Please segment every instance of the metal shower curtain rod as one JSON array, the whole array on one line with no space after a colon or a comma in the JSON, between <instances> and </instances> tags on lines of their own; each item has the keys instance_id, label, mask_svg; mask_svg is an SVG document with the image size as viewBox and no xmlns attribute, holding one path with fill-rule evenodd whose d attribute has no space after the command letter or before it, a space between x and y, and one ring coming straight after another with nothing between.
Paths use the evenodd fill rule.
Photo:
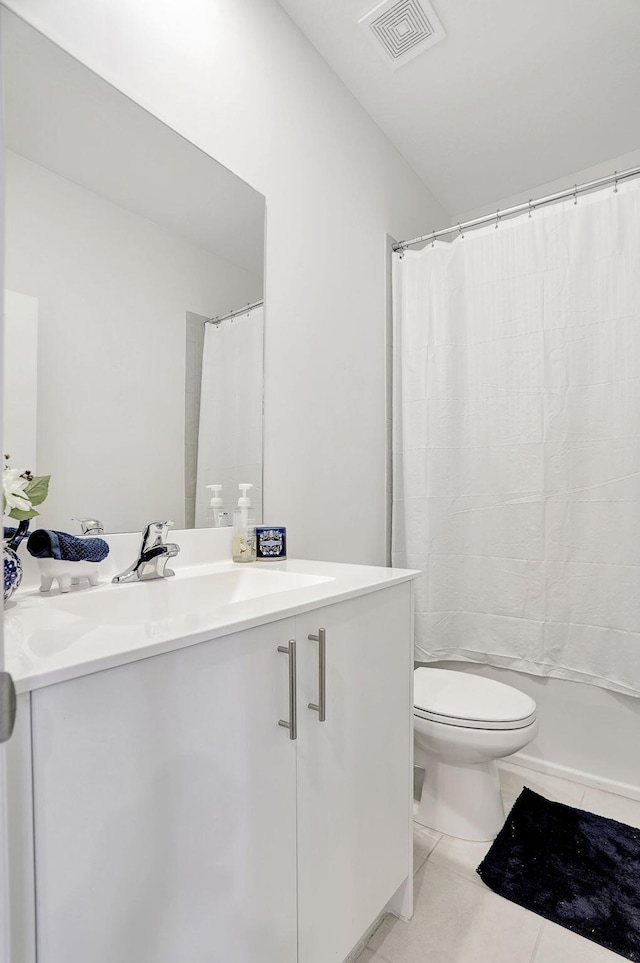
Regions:
<instances>
[{"instance_id":1,"label":"metal shower curtain rod","mask_svg":"<svg viewBox=\"0 0 640 963\"><path fill-rule=\"evenodd\" d=\"M395 252L402 252L412 246L439 238L454 233L462 235L465 230L494 222L498 224L502 219L526 212L531 212L537 208L549 204L590 191L613 183L617 191L617 184L623 180L640 175L640 167L635 167L580 185L576 185L572 188L536 199L531 199L527 202L504 210L497 210L494 214L486 215L443 229L409 240L400 241L392 247Z\"/></svg>"},{"instance_id":2,"label":"metal shower curtain rod","mask_svg":"<svg viewBox=\"0 0 640 963\"><path fill-rule=\"evenodd\" d=\"M258 307L263 306L264 301L261 299L247 305L242 308L230 312L224 315L205 320L204 324L213 324L217 325L226 320L232 319L238 316L246 314Z\"/></svg>"}]
</instances>

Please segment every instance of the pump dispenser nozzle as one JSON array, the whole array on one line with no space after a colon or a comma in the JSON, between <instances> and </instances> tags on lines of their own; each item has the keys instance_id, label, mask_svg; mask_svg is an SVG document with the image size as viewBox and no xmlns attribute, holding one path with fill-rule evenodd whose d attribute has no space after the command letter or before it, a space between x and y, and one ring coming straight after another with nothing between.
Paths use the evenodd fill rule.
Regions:
<instances>
[{"instance_id":1,"label":"pump dispenser nozzle","mask_svg":"<svg viewBox=\"0 0 640 963\"><path fill-rule=\"evenodd\" d=\"M247 508L251 506L251 500L247 496L247 491L254 487L252 483L240 483L238 487L242 494L238 501L238 508Z\"/></svg>"},{"instance_id":2,"label":"pump dispenser nozzle","mask_svg":"<svg viewBox=\"0 0 640 963\"><path fill-rule=\"evenodd\" d=\"M215 506L222 505L222 500L218 494L222 489L222 485L218 484L214 484L205 486L207 490L211 490L214 494L211 500L211 506L214 507L215 502Z\"/></svg>"},{"instance_id":3,"label":"pump dispenser nozzle","mask_svg":"<svg viewBox=\"0 0 640 963\"><path fill-rule=\"evenodd\" d=\"M222 489L222 484L205 485L206 489L212 491L213 495L210 501L208 510L206 514L207 524L211 527L227 527L230 523L229 515L223 508L223 501L219 494Z\"/></svg>"}]
</instances>

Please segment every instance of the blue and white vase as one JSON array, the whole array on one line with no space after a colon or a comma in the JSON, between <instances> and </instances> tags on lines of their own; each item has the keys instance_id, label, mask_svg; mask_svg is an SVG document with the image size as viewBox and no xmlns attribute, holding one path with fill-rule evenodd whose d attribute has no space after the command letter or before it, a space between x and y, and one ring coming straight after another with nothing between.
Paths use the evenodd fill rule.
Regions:
<instances>
[{"instance_id":1,"label":"blue and white vase","mask_svg":"<svg viewBox=\"0 0 640 963\"><path fill-rule=\"evenodd\" d=\"M22 564L17 552L20 543L26 534L29 526L29 521L21 521L9 537L4 539L3 550L4 580L4 602L8 601L22 581L23 571Z\"/></svg>"}]
</instances>

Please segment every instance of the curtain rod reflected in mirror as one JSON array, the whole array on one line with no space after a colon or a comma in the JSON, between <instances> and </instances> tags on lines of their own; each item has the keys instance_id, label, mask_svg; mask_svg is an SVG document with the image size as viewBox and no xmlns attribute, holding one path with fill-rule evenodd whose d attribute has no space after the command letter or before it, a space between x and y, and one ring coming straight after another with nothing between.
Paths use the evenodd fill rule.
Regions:
<instances>
[{"instance_id":1,"label":"curtain rod reflected in mirror","mask_svg":"<svg viewBox=\"0 0 640 963\"><path fill-rule=\"evenodd\" d=\"M218 317L210 318L205 320L205 324L212 324L217 325L226 320L232 319L249 313L256 308L262 307L264 303L263 300L258 300L251 304L247 304L244 308L233 310L226 314Z\"/></svg>"},{"instance_id":2,"label":"curtain rod reflected in mirror","mask_svg":"<svg viewBox=\"0 0 640 963\"><path fill-rule=\"evenodd\" d=\"M15 350L4 366L23 372L22 389L12 386L5 399L5 428L11 464L52 476L50 491L36 525L76 532L73 516L100 518L107 532L140 530L153 517L171 518L182 528L195 504L196 465L201 438L193 408L202 396L204 320L221 317L231 304L254 304L264 297L265 197L4 8L0 9L5 105L6 235L5 308ZM259 444L260 458L250 466L255 476L239 478L262 490L262 339L258 359L253 341L244 366L241 340L232 347L240 369L250 369L258 418L235 426L236 433L251 435L254 452ZM229 425L235 409L232 397L216 397L218 419ZM211 465L214 483L228 474L226 465ZM235 491L223 492L230 508ZM191 337L196 317L201 335Z\"/></svg>"}]
</instances>

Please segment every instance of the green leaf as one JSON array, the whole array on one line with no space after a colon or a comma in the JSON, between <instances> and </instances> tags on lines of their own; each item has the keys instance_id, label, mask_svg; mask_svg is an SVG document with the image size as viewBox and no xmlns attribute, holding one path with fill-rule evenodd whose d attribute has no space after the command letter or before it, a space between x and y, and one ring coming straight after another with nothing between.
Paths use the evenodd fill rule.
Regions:
<instances>
[{"instance_id":1,"label":"green leaf","mask_svg":"<svg viewBox=\"0 0 640 963\"><path fill-rule=\"evenodd\" d=\"M25 489L25 494L33 505L39 505L45 500L48 494L49 484L51 476L47 475L45 476L36 476L29 482ZM28 519L34 515L25 515L23 516Z\"/></svg>"},{"instance_id":2,"label":"green leaf","mask_svg":"<svg viewBox=\"0 0 640 963\"><path fill-rule=\"evenodd\" d=\"M15 508L9 513L8 517L12 518L18 521L27 520L39 515L40 513L33 509L25 511Z\"/></svg>"}]
</instances>

